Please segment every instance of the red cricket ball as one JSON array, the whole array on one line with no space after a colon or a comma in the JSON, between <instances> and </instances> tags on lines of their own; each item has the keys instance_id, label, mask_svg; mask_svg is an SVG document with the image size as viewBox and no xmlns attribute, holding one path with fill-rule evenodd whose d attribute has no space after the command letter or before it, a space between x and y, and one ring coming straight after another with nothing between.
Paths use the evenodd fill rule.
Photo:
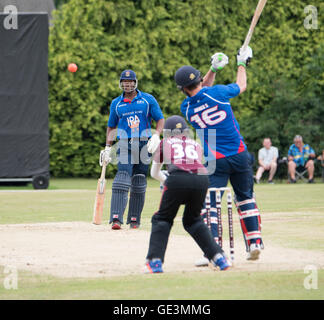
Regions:
<instances>
[{"instance_id":1,"label":"red cricket ball","mask_svg":"<svg viewBox=\"0 0 324 320\"><path fill-rule=\"evenodd\" d=\"M78 68L76 64L75 63L71 63L68 65L68 69L70 72L74 72L73 73L77 71Z\"/></svg>"}]
</instances>

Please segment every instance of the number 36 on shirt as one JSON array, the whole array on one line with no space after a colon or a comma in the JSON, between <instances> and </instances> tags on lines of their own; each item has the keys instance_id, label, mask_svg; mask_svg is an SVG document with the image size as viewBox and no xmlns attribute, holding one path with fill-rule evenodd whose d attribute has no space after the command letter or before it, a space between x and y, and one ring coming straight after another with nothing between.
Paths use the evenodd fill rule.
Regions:
<instances>
[{"instance_id":1,"label":"number 36 on shirt","mask_svg":"<svg viewBox=\"0 0 324 320\"><path fill-rule=\"evenodd\" d=\"M171 148L172 147L174 151L174 156L172 157L176 160L177 159L181 159L186 158L192 160L197 160L199 157L194 145L186 145L185 147L181 144L172 144Z\"/></svg>"}]
</instances>

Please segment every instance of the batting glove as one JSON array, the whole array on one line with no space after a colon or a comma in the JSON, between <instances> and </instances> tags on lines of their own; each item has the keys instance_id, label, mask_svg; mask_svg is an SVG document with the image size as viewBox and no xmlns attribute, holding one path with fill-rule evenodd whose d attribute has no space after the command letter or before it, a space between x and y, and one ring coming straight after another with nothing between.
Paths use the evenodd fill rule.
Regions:
<instances>
[{"instance_id":1,"label":"batting glove","mask_svg":"<svg viewBox=\"0 0 324 320\"><path fill-rule=\"evenodd\" d=\"M153 134L151 138L149 140L147 144L147 149L149 153L153 154L156 150L158 147L160 143L160 139L159 135L155 133L156 134Z\"/></svg>"},{"instance_id":2,"label":"batting glove","mask_svg":"<svg viewBox=\"0 0 324 320\"><path fill-rule=\"evenodd\" d=\"M211 65L210 69L214 72L215 72L224 68L227 63L228 65L228 57L223 53L215 53L215 54L211 56Z\"/></svg>"},{"instance_id":3,"label":"batting glove","mask_svg":"<svg viewBox=\"0 0 324 320\"><path fill-rule=\"evenodd\" d=\"M169 172L166 170L161 170L162 174L165 175L166 179L169 175ZM160 182L160 191L162 192L164 188L164 183Z\"/></svg>"},{"instance_id":4,"label":"batting glove","mask_svg":"<svg viewBox=\"0 0 324 320\"><path fill-rule=\"evenodd\" d=\"M245 67L248 66L249 63L253 56L253 53L251 47L247 46L247 47L243 52L241 47L239 50L237 56L237 65L239 66L241 65Z\"/></svg>"},{"instance_id":5,"label":"batting glove","mask_svg":"<svg viewBox=\"0 0 324 320\"><path fill-rule=\"evenodd\" d=\"M107 165L111 160L110 154L111 152L111 146L106 146L104 150L101 150L99 160L99 165L102 166L104 162Z\"/></svg>"}]
</instances>

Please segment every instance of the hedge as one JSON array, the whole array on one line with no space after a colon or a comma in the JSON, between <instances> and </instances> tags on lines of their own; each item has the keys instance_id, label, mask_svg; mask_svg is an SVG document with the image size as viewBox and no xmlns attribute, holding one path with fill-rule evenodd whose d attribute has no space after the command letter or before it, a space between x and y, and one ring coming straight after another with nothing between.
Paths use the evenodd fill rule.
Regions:
<instances>
[{"instance_id":1,"label":"hedge","mask_svg":"<svg viewBox=\"0 0 324 320\"><path fill-rule=\"evenodd\" d=\"M236 54L246 35L257 1L171 0L123 0L115 1L93 0L70 0L56 10L54 26L50 31L49 47L50 107L50 163L52 176L74 176L95 177L99 175L98 155L105 142L106 124L112 99L121 94L118 84L121 71L129 67L137 72L140 90L153 94L157 99L165 115L179 114L179 107L184 96L175 88L174 73L182 64L191 64L205 74L209 67L211 54L221 51L229 55L230 63L226 68L217 74L217 83L230 83L236 80ZM232 100L232 107L241 125L241 131L251 151L256 152L261 145L262 137L271 136L275 145L285 154L296 133L305 135L305 141L313 146L318 152L324 139L323 116L324 101L323 92L323 59L324 55L322 17L324 4L319 1L312 1L318 12L318 29L308 29L304 27L306 1L280 0L268 1L252 39L251 45L254 57L248 69L248 90L242 95ZM67 66L72 61L80 67L76 73L67 72Z\"/></svg>"}]
</instances>

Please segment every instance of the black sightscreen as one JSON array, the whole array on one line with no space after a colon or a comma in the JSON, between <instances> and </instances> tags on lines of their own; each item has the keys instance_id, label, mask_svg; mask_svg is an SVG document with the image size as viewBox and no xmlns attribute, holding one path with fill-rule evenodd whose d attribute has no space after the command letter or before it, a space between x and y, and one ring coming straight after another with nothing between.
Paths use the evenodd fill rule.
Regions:
<instances>
[{"instance_id":1,"label":"black sightscreen","mask_svg":"<svg viewBox=\"0 0 324 320\"><path fill-rule=\"evenodd\" d=\"M8 29L10 22L7 14L0 13L0 178L17 178L32 177L36 175L49 173L49 138L48 115L48 13L40 14L18 13L16 29Z\"/></svg>"}]
</instances>

